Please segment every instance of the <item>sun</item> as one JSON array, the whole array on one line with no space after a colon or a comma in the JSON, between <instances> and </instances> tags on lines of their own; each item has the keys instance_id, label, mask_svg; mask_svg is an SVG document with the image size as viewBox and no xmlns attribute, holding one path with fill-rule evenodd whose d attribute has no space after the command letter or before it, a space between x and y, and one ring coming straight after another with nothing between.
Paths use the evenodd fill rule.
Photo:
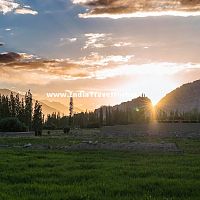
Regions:
<instances>
[{"instance_id":1,"label":"sun","mask_svg":"<svg viewBox=\"0 0 200 200\"><path fill-rule=\"evenodd\" d=\"M174 81L170 79L165 76L160 76L156 75L158 76L151 76L147 77L147 75L143 80L139 81L137 85L146 95L148 97L151 99L152 103L154 106L168 93L173 90L177 87L177 85Z\"/></svg>"},{"instance_id":2,"label":"sun","mask_svg":"<svg viewBox=\"0 0 200 200\"><path fill-rule=\"evenodd\" d=\"M121 101L127 101L131 99L131 98L135 98L139 96L143 93L145 94L145 96L151 99L153 107L154 106L168 93L175 89L178 85L175 81L168 77L163 75L157 75L159 74L150 76L152 75L147 76L147 75L141 77L134 80L130 78L130 80L124 85L123 86L121 90L126 91L128 91L129 95L122 98L121 97Z\"/></svg>"}]
</instances>

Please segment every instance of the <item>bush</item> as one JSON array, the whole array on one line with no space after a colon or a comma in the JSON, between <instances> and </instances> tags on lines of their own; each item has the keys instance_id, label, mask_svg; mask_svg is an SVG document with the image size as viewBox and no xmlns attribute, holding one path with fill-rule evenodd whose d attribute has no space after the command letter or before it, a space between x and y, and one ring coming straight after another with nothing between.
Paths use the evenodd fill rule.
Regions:
<instances>
[{"instance_id":1,"label":"bush","mask_svg":"<svg viewBox=\"0 0 200 200\"><path fill-rule=\"evenodd\" d=\"M36 130L35 132L35 136L42 136L42 130Z\"/></svg>"},{"instance_id":2,"label":"bush","mask_svg":"<svg viewBox=\"0 0 200 200\"><path fill-rule=\"evenodd\" d=\"M67 127L63 129L63 130L65 134L70 132L70 127Z\"/></svg>"},{"instance_id":3,"label":"bush","mask_svg":"<svg viewBox=\"0 0 200 200\"><path fill-rule=\"evenodd\" d=\"M87 126L87 128L100 128L100 126L98 122L96 123L89 123Z\"/></svg>"},{"instance_id":4,"label":"bush","mask_svg":"<svg viewBox=\"0 0 200 200\"><path fill-rule=\"evenodd\" d=\"M47 125L47 124L43 126L43 129L48 130L57 130L58 129L54 123L50 123L50 124Z\"/></svg>"},{"instance_id":5,"label":"bush","mask_svg":"<svg viewBox=\"0 0 200 200\"><path fill-rule=\"evenodd\" d=\"M1 120L0 121L0 131L3 132L22 132L26 131L26 126L16 118L12 118L12 117L10 118L5 118Z\"/></svg>"}]
</instances>

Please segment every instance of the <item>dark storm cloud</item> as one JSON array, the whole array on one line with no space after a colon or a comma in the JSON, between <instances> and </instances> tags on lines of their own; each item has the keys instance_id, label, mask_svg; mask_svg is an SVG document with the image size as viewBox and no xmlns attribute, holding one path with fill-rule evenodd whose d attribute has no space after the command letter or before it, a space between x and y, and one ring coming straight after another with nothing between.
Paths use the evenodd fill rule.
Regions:
<instances>
[{"instance_id":1,"label":"dark storm cloud","mask_svg":"<svg viewBox=\"0 0 200 200\"><path fill-rule=\"evenodd\" d=\"M6 63L13 62L20 59L21 57L21 55L13 52L8 52L10 53L1 53L0 56L0 63Z\"/></svg>"},{"instance_id":2,"label":"dark storm cloud","mask_svg":"<svg viewBox=\"0 0 200 200\"><path fill-rule=\"evenodd\" d=\"M159 13L163 15L175 15L179 16L196 15L200 15L200 14L197 13L200 11L200 0L161 0L163 1L157 0L105 0L74 0L73 3L78 4L86 6L90 8L89 12L79 16L84 17L90 17L95 16L97 17L103 15L109 17L109 15L121 15L139 13L149 12L150 15L153 15L152 11L157 17L158 13ZM133 15L132 17L136 16L138 15ZM157 12L157 14L154 13Z\"/></svg>"}]
</instances>

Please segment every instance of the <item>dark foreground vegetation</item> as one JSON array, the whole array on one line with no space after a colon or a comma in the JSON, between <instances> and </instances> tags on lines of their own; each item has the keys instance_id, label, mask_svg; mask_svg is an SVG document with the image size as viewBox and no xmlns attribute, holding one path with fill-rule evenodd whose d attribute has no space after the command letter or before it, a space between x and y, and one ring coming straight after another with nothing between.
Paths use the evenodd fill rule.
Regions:
<instances>
[{"instance_id":1,"label":"dark foreground vegetation","mask_svg":"<svg viewBox=\"0 0 200 200\"><path fill-rule=\"evenodd\" d=\"M105 126L125 125L136 124L146 124L150 123L155 120L160 123L200 123L200 115L199 111L195 110L195 109L190 112L181 113L172 111L168 113L163 111L158 111L154 113L155 115L152 113L151 117L145 115L146 112L144 108L133 108L130 110L125 111L121 111L117 109L115 110L111 110L110 107L104 107L104 113L102 107L98 111L92 112L84 112L73 115L72 119L72 126L80 128L99 128ZM44 129L54 130L59 129L63 129L69 122L69 118L66 116L62 116L58 113L54 113L47 116L44 125Z\"/></svg>"},{"instance_id":2,"label":"dark foreground vegetation","mask_svg":"<svg viewBox=\"0 0 200 200\"><path fill-rule=\"evenodd\" d=\"M190 112L184 112L172 111L168 112L161 110L154 110L149 102L146 97L141 97L137 98L139 103L132 107L128 109L119 109L117 106L116 108L109 106L103 106L93 112L83 112L72 115L73 111L73 106L71 107L71 116L64 116L59 113L55 113L44 116L42 112L42 107L38 101L33 101L31 92L29 91L25 94L24 98L20 98L19 94L14 95L11 91L10 96L0 95L0 132L8 132L35 131L35 136L42 136L42 129L51 130L62 130L66 133L68 133L70 129L68 128L99 128L105 126L125 125L134 124L146 124L151 122L156 119L158 122L171 123L200 123L200 114L198 109L194 109Z\"/></svg>"},{"instance_id":3,"label":"dark foreground vegetation","mask_svg":"<svg viewBox=\"0 0 200 200\"><path fill-rule=\"evenodd\" d=\"M30 89L25 95L24 98L20 98L19 94L14 95L11 91L10 96L0 95L0 132L16 132L35 131L35 135L38 136L42 134L43 119L42 108L42 107L38 101L35 101L34 109L33 106L33 101L31 91L30 93Z\"/></svg>"}]
</instances>

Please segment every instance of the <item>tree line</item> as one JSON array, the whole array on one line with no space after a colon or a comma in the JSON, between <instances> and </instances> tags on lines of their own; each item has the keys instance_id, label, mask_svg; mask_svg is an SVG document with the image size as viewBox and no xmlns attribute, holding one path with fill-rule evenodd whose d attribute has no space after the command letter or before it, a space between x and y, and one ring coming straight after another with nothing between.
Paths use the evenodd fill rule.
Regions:
<instances>
[{"instance_id":1,"label":"tree line","mask_svg":"<svg viewBox=\"0 0 200 200\"><path fill-rule=\"evenodd\" d=\"M168 112L161 110L159 110L158 109L156 118L158 122L168 122L168 123L172 122L176 122L191 123L200 123L200 113L197 108L192 110L187 112L183 112L177 111L179 110L173 111L173 110Z\"/></svg>"},{"instance_id":2,"label":"tree line","mask_svg":"<svg viewBox=\"0 0 200 200\"><path fill-rule=\"evenodd\" d=\"M141 123L147 123L151 120L150 116L146 115L146 113L145 108L141 108L139 109L133 108L132 110L128 109L125 111L119 110L118 108L114 109L110 106L104 106L99 109L93 112L83 112L74 114L71 119L71 126L77 128L98 128L102 126L111 126L119 124L126 125L126 124ZM60 116L60 114L53 113L52 115L48 115L46 120L45 121L44 127L47 129L63 129L68 124L69 126L69 117L65 116Z\"/></svg>"},{"instance_id":3,"label":"tree line","mask_svg":"<svg viewBox=\"0 0 200 200\"><path fill-rule=\"evenodd\" d=\"M114 109L109 106L104 106L96 111L92 112L84 112L78 113L73 115L71 120L72 122L72 127L79 128L98 128L104 126L124 125L133 124L149 123L153 120L156 120L161 123L165 122L168 123L175 123L179 122L186 123L200 123L200 112L196 109L190 112L184 112L172 111L168 112L160 110L157 110L155 115L149 111L144 108L136 108L124 110L119 110L118 108ZM44 125L45 129L62 129L69 125L69 116L60 116L60 114L53 113L52 115L48 115Z\"/></svg>"},{"instance_id":4,"label":"tree line","mask_svg":"<svg viewBox=\"0 0 200 200\"><path fill-rule=\"evenodd\" d=\"M41 104L36 100L33 108L33 99L30 90L25 94L24 98L20 98L19 94L14 95L12 92L9 96L3 95L0 94L0 131L35 131L35 135L37 136L41 135L43 129L51 130L71 128L98 128L102 126L124 125L138 123L147 123L154 119L155 119L159 122L200 122L200 112L196 109L190 112L181 112L175 111L167 112L162 110L158 110L154 113L156 113L155 118L153 118L153 113L144 107L121 110L118 107L114 109L113 107L109 106L103 106L93 112L87 112L75 113L72 117L61 115L58 113L48 114L45 120L44 117Z\"/></svg>"},{"instance_id":5,"label":"tree line","mask_svg":"<svg viewBox=\"0 0 200 200\"><path fill-rule=\"evenodd\" d=\"M0 93L0 131L35 131L35 135L42 135L43 119L42 108L41 104L37 101L35 101L34 109L33 107L33 103L32 94L29 89L29 91L25 94L24 98L20 98L19 94L14 95L12 91L9 96L7 95L1 95Z\"/></svg>"}]
</instances>

